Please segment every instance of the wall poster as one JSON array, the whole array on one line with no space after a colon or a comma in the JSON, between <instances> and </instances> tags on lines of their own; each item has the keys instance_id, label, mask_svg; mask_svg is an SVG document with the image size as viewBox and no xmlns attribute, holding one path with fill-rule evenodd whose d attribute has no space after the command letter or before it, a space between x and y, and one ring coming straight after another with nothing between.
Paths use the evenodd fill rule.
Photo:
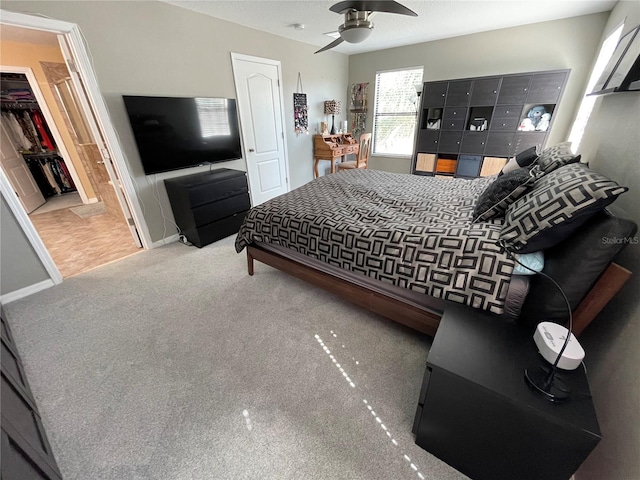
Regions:
<instances>
[{"instance_id":1,"label":"wall poster","mask_svg":"<svg viewBox=\"0 0 640 480\"><path fill-rule=\"evenodd\" d=\"M368 89L369 83L351 84L350 101L350 105L349 109L351 118L350 132L356 137L365 132L366 126L366 121L368 106Z\"/></svg>"},{"instance_id":2,"label":"wall poster","mask_svg":"<svg viewBox=\"0 0 640 480\"><path fill-rule=\"evenodd\" d=\"M301 93L293 93L294 115L294 125L296 135L303 134L309 134L308 112L307 97L303 92L300 72L298 75L298 88Z\"/></svg>"}]
</instances>

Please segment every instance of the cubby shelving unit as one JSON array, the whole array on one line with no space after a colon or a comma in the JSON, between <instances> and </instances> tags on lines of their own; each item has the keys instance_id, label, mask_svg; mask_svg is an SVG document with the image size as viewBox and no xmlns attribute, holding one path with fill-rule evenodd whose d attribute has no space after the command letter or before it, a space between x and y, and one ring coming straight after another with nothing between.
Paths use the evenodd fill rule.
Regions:
<instances>
[{"instance_id":1,"label":"cubby shelving unit","mask_svg":"<svg viewBox=\"0 0 640 480\"><path fill-rule=\"evenodd\" d=\"M533 146L544 148L570 72L568 69L430 82L425 82L423 86L412 166L412 173L422 175L443 175L472 178L497 173L510 157ZM547 115L541 129L536 129L536 125L524 121L533 107L542 107Z\"/></svg>"}]
</instances>

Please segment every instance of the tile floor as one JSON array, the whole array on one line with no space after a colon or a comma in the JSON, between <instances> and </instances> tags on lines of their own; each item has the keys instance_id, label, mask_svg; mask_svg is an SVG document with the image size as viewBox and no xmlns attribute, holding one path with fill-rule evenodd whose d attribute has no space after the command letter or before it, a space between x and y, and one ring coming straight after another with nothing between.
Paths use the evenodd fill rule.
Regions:
<instances>
[{"instance_id":1,"label":"tile floor","mask_svg":"<svg viewBox=\"0 0 640 480\"><path fill-rule=\"evenodd\" d=\"M46 204L47 208L44 213L38 213L43 207L36 210L29 216L64 279L68 277L123 258L142 251L135 244L123 216L120 220L116 215L104 214L81 218L70 210L69 203L75 203L64 195L59 198L50 199ZM51 201L59 202L60 209L50 210L57 205L51 205Z\"/></svg>"}]
</instances>

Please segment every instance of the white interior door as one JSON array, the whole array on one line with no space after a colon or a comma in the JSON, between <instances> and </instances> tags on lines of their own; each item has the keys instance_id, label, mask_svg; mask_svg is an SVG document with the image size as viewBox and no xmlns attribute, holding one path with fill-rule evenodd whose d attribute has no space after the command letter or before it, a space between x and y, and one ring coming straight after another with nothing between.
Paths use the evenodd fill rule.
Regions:
<instances>
[{"instance_id":1,"label":"white interior door","mask_svg":"<svg viewBox=\"0 0 640 480\"><path fill-rule=\"evenodd\" d=\"M244 147L252 204L257 205L289 191L288 170L284 131L284 121L280 74L280 62L261 58L232 53L232 61Z\"/></svg>"},{"instance_id":2,"label":"white interior door","mask_svg":"<svg viewBox=\"0 0 640 480\"><path fill-rule=\"evenodd\" d=\"M45 203L45 199L34 179L23 157L14 147L7 133L3 124L0 124L1 131L0 146L0 162L17 196L27 213L30 213Z\"/></svg>"}]
</instances>

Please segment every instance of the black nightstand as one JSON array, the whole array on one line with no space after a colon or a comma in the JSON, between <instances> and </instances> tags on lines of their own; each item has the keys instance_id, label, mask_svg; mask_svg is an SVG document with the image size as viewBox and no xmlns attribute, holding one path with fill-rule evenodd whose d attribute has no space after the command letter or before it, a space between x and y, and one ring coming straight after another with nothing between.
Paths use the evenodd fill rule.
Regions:
<instances>
[{"instance_id":1,"label":"black nightstand","mask_svg":"<svg viewBox=\"0 0 640 480\"><path fill-rule=\"evenodd\" d=\"M531 330L464 306L448 305L442 318L427 359L427 365L414 424L417 444L458 470L476 480L519 479L568 480L599 442L601 436L586 376L582 367L570 372L560 371L561 378L571 389L571 398L563 404L553 404L528 387L523 378L525 368L547 364L538 354Z\"/></svg>"}]
</instances>

